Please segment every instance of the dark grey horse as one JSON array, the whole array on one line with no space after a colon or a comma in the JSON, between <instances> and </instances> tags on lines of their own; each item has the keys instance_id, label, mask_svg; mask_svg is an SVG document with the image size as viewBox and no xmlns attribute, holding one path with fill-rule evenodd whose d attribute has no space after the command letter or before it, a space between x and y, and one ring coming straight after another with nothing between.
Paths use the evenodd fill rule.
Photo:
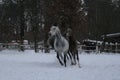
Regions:
<instances>
[{"instance_id":1,"label":"dark grey horse","mask_svg":"<svg viewBox=\"0 0 120 80\"><path fill-rule=\"evenodd\" d=\"M71 63L72 65L76 65L76 60L77 62L79 67L80 67L79 58L78 51L77 42L72 32L72 29L70 28L68 28L65 34L67 41L68 39L69 44L69 48L68 53L71 59Z\"/></svg>"},{"instance_id":2,"label":"dark grey horse","mask_svg":"<svg viewBox=\"0 0 120 80\"><path fill-rule=\"evenodd\" d=\"M60 64L63 65L65 65L66 68L66 61L67 53L69 49L69 44L67 40L61 35L60 29L56 26L52 26L50 29L49 33L50 37L54 37L54 48L57 54L57 58L58 58ZM63 63L64 61L64 64Z\"/></svg>"}]
</instances>

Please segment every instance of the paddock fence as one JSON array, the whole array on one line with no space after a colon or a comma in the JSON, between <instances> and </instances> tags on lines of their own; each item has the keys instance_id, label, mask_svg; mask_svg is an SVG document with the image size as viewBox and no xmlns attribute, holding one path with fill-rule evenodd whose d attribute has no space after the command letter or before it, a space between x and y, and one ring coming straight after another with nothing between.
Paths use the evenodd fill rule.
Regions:
<instances>
[{"instance_id":1,"label":"paddock fence","mask_svg":"<svg viewBox=\"0 0 120 80\"><path fill-rule=\"evenodd\" d=\"M103 48L103 45L90 46L82 45L78 45L78 50L81 52L85 52L90 53L91 52L100 53L104 52L109 53L120 53L120 44L116 44L118 45L105 45Z\"/></svg>"},{"instance_id":2,"label":"paddock fence","mask_svg":"<svg viewBox=\"0 0 120 80\"><path fill-rule=\"evenodd\" d=\"M83 52L89 53L92 52L99 53L104 52L111 53L109 52L116 53L120 53L120 44L116 44L118 45L105 45L104 49L103 49L102 45L90 46L82 45L78 45L78 49L80 53ZM6 50L20 50L20 47L23 46L24 48L24 50L34 50L34 44L27 44L23 45L15 44L0 44L0 51L8 49ZM43 50L45 49L44 46L45 45L38 44L38 50L44 51ZM52 48L48 48L49 50Z\"/></svg>"}]
</instances>

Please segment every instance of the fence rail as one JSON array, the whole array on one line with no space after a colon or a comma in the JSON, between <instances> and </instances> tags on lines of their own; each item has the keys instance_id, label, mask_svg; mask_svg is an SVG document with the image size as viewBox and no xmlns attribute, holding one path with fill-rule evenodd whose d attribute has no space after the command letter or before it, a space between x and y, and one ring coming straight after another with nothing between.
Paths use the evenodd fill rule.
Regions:
<instances>
[{"instance_id":1,"label":"fence rail","mask_svg":"<svg viewBox=\"0 0 120 80\"><path fill-rule=\"evenodd\" d=\"M112 46L109 45L105 46L104 50L102 52L102 47L100 46L90 46L82 45L78 45L78 50L81 52L89 52L87 53L92 52L97 52L95 53L105 52L109 52L120 53L120 45L110 45ZM3 50L7 49L12 50L20 50L20 47L23 46L24 46L24 49L27 50L33 50L34 49L34 45L32 44L18 45L20 44L0 44L0 51ZM39 44L38 47L38 49L43 51L44 47L44 46Z\"/></svg>"},{"instance_id":2,"label":"fence rail","mask_svg":"<svg viewBox=\"0 0 120 80\"><path fill-rule=\"evenodd\" d=\"M116 53L120 53L120 45L106 45L103 50L103 46L101 45L93 46L79 45L78 47L79 51L84 51L89 53L90 52L94 52L98 53L105 52L109 52Z\"/></svg>"},{"instance_id":3,"label":"fence rail","mask_svg":"<svg viewBox=\"0 0 120 80\"><path fill-rule=\"evenodd\" d=\"M80 45L79 44L78 49L80 52L85 52L89 53L90 52L94 52L99 53L99 49L98 46L90 46Z\"/></svg>"}]
</instances>

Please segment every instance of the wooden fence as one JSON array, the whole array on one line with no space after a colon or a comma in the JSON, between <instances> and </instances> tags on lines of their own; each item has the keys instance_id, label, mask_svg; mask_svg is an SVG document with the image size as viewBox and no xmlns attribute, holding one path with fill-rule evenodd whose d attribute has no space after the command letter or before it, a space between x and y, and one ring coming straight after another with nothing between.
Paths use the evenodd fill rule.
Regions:
<instances>
[{"instance_id":1,"label":"wooden fence","mask_svg":"<svg viewBox=\"0 0 120 80\"><path fill-rule=\"evenodd\" d=\"M79 45L78 48L79 51L84 52L90 53L91 52L101 53L101 52L114 53L120 53L120 44L116 44L118 45L105 45L104 49L103 50L103 45L91 46Z\"/></svg>"},{"instance_id":2,"label":"wooden fence","mask_svg":"<svg viewBox=\"0 0 120 80\"><path fill-rule=\"evenodd\" d=\"M102 49L102 45L94 46L88 46L82 45L78 45L78 48L79 52L88 52L86 53L94 52L98 53L105 52L120 53L120 44L116 44L118 45L106 45L103 51ZM24 46L24 49L27 50L33 50L34 49L34 45L31 44L27 45L11 44L0 44L0 51L3 50L7 49L10 50L20 50L20 46ZM44 46L42 45L38 45L38 49L43 51L44 50Z\"/></svg>"}]
</instances>

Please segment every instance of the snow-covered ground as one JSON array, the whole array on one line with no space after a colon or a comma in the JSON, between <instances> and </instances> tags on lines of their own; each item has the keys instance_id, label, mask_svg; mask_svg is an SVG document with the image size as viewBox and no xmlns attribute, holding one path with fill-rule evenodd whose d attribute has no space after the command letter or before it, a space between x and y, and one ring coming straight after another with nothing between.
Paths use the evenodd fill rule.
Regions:
<instances>
[{"instance_id":1,"label":"snow-covered ground","mask_svg":"<svg viewBox=\"0 0 120 80\"><path fill-rule=\"evenodd\" d=\"M83 68L78 68L78 66L71 66L69 62L66 64L69 65L65 68L64 66L60 66L56 58L56 54L52 50L50 54L45 54L41 52L39 53L33 53L35 52L30 50L23 52L14 51L6 50L5 50L0 52L0 80L120 80L120 54L80 54L80 63L82 67Z\"/></svg>"}]
</instances>

